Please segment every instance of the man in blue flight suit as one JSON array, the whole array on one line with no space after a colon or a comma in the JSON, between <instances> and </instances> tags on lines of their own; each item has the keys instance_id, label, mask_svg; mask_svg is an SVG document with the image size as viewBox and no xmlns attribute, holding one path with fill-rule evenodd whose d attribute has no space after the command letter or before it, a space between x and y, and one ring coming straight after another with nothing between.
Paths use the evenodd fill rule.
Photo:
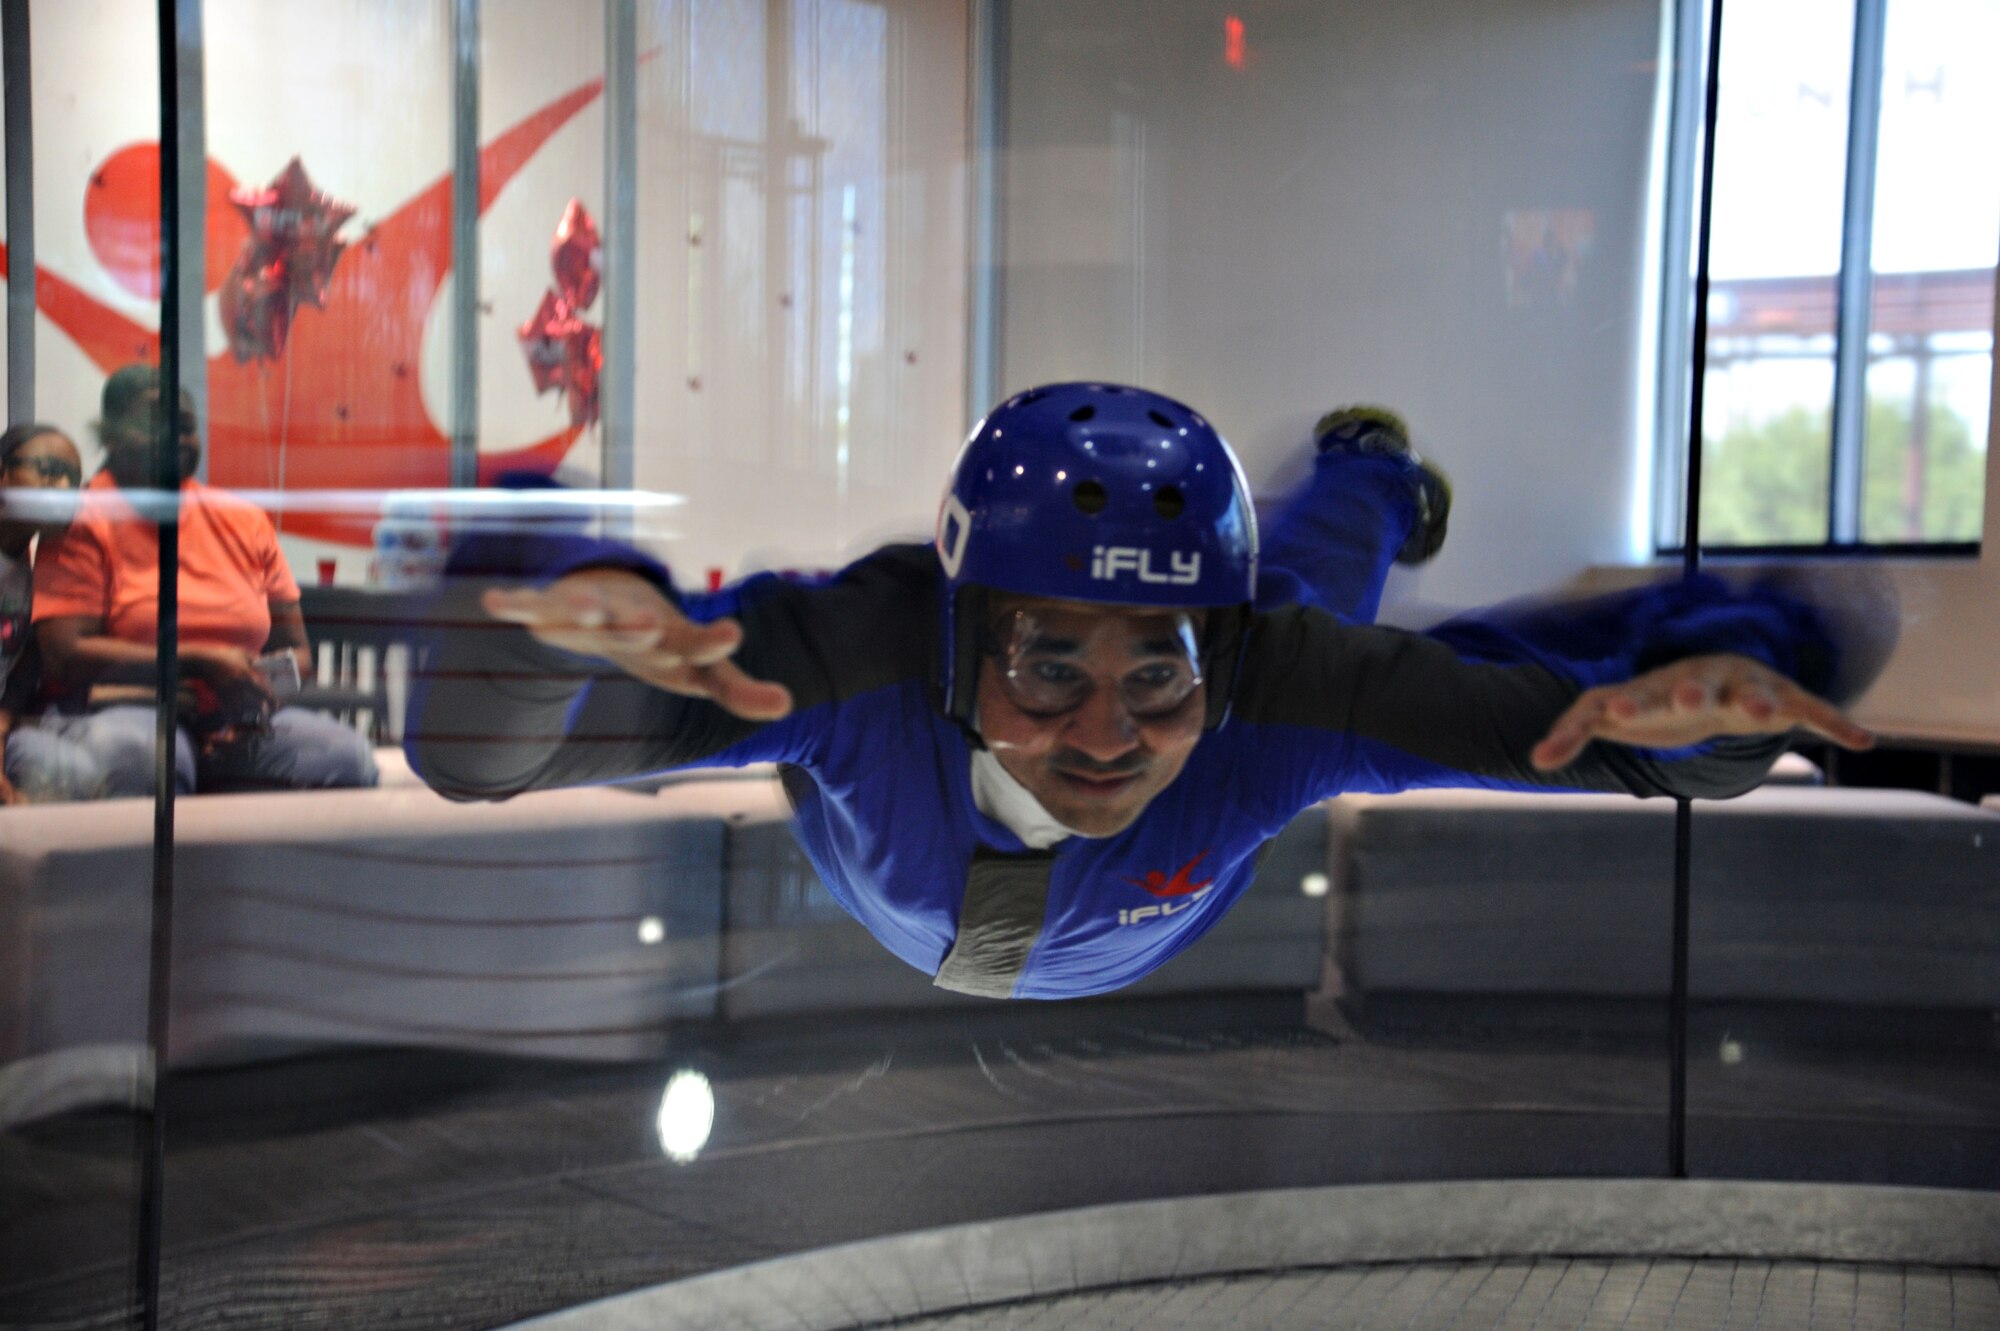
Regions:
<instances>
[{"instance_id":1,"label":"man in blue flight suit","mask_svg":"<svg viewBox=\"0 0 2000 1331\"><path fill-rule=\"evenodd\" d=\"M1060 384L1019 393L980 422L953 467L933 545L888 546L817 586L762 575L710 596L677 592L665 569L632 548L563 533L474 538L454 553L441 630L424 655L408 728L412 766L453 798L504 798L527 789L607 781L688 765L782 764L799 838L832 895L894 953L951 990L998 997L1056 998L1103 992L1134 982L1200 937L1249 885L1259 848L1301 809L1334 793L1442 785L1627 791L1639 795L1729 796L1757 784L1796 726L1856 748L1871 738L1812 690L1832 679L1832 648L1812 609L1780 596L1691 582L1565 611L1460 620L1424 635L1369 625L1390 560L1434 551L1448 494L1406 452L1392 420L1364 413L1325 422L1313 478L1273 523L1270 566L1260 572L1257 522L1237 459L1202 416L1176 400L1114 384Z\"/></svg>"}]
</instances>

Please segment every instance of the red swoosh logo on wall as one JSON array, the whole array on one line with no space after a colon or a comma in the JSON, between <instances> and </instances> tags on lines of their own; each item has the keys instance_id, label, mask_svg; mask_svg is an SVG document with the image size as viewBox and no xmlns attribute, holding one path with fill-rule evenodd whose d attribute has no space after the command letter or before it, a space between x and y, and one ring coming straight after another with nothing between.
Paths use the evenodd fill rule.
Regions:
<instances>
[{"instance_id":1,"label":"red swoosh logo on wall","mask_svg":"<svg viewBox=\"0 0 2000 1331\"><path fill-rule=\"evenodd\" d=\"M1210 885L1214 880L1191 881L1189 876L1200 863L1211 852L1204 850L1171 876L1157 870L1148 872L1143 879L1126 878L1125 881L1142 888L1154 896L1165 898L1192 894Z\"/></svg>"},{"instance_id":2,"label":"red swoosh logo on wall","mask_svg":"<svg viewBox=\"0 0 2000 1331\"><path fill-rule=\"evenodd\" d=\"M450 174L446 173L353 241L337 267L325 309L302 308L294 319L285 357L275 362L238 364L227 351L208 359L211 427L207 446L211 483L227 488L269 488L277 485L277 440L285 439L285 490L440 488L449 485L451 441L431 418L423 400L419 371L424 326L451 263ZM78 286L37 265L37 308L106 373L134 360L158 360L159 334L95 300ZM602 80L593 80L550 102L480 149L481 215L548 139L602 92ZM581 432L571 426L524 448L478 455L480 483L512 469L553 471ZM373 521L364 516L293 511L285 519L287 532L353 545L368 545ZM0 278L6 273L6 248L0 243Z\"/></svg>"}]
</instances>

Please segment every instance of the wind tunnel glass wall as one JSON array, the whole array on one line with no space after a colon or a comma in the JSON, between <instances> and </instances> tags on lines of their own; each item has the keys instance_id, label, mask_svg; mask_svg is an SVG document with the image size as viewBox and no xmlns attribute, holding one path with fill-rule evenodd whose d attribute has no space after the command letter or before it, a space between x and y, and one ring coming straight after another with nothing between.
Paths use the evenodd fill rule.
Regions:
<instances>
[{"instance_id":1,"label":"wind tunnel glass wall","mask_svg":"<svg viewBox=\"0 0 2000 1331\"><path fill-rule=\"evenodd\" d=\"M146 790L154 765L154 712L147 688L102 712L101 744L83 748L74 713L92 682L75 658L30 654L35 581L55 583L54 565L75 566L56 534L71 513L35 505L73 485L24 456L96 473L104 459L100 395L108 372L127 361L158 358L160 311L157 34L151 6L130 6L115 30L101 28L101 6L24 5L28 52L7 51L12 71L29 73L32 173L6 180L9 198L28 205L30 232L0 236L11 296L33 311L30 338L9 341L9 352L32 354L33 373L13 382L9 427L42 422L58 433L26 444L0 476L0 681L5 680L7 807L0 807L0 1143L0 1323L132 1325L142 1303L139 1263L142 1174L155 1063L147 1044L153 808L148 798L94 799ZM136 600L151 602L158 578L142 571L129 586ZM69 697L72 715L59 715L34 681ZM70 601L66 618L95 623L89 608ZM9 157L24 146L8 120Z\"/></svg>"},{"instance_id":2,"label":"wind tunnel glass wall","mask_svg":"<svg viewBox=\"0 0 2000 1331\"><path fill-rule=\"evenodd\" d=\"M189 785L177 799L161 1323L509 1326L600 1298L854 1241L1096 1206L1319 1185L1658 1178L1668 1174L1674 805L1536 775L1525 754L1541 728L1453 712L1499 670L1556 691L1684 647L1719 588L1676 603L1673 570L1652 568L1669 25L1657 3L1370 6L820 0L206 4L202 16L208 190L200 438L215 540L186 555L253 612L217 645L298 668L297 694L219 668L187 712ZM1133 837L1069 838L1021 975L1077 981L1059 944L1167 961L1105 994L996 1002L932 983L971 921L976 845L1027 855L972 795L973 747L936 701L941 609L927 553L948 469L989 401L1058 381L1144 385L1192 407L1234 445L1258 500L1268 585L1354 622L1318 630L1371 671L1266 669L1216 734L1238 766L1196 760ZM1993 1186L1990 1078L1979 1061L1995 877L1974 773L2000 705L1981 618L1993 570L1973 563L1781 590L1854 648L1824 684L1922 759L1922 736L1955 735L1948 794L1877 793L1869 769L1803 744L1831 789L1761 780L1777 747L1704 779L1749 794L1697 805L1690 1166L1709 1177ZM37 1022L140 1062L152 802L135 797L0 811L0 955L12 955L0 1122L0 1320L110 1321L106 1275L129 1264L130 1081L100 1061L35 1062ZM695 617L746 614L745 668L792 684L800 717L722 753L712 712L689 750L644 749L672 727L604 658L537 646L488 593L609 566L662 570ZM139 78L116 92L130 137L41 120L67 185L36 181L44 265L88 296L43 312L40 364L71 367L52 408L84 430L123 347L89 350L75 310L119 329L157 327L77 222L119 144L158 134ZM141 39L138 0L108 1L36 30L51 92ZM1545 1269L1418 1274L1399 1296L1473 1319L1482 1297L1564 1308ZM851 601L824 576L889 542L915 543ZM949 871L867 894L879 872L935 854ZM1322 416L1360 402L1395 414L1344 427L1321 455ZM1580 1296L1661 1294L1664 1265ZM1693 754L1616 769L1652 790ZM1434 472L1382 453L1402 430Z\"/></svg>"},{"instance_id":3,"label":"wind tunnel glass wall","mask_svg":"<svg viewBox=\"0 0 2000 1331\"><path fill-rule=\"evenodd\" d=\"M2000 884L1993 715L2000 684L1985 636L1994 565L1979 559L1720 564L1745 584L1762 580L1815 603L1836 653L1821 663L1819 686L1878 730L1878 750L1860 755L1800 734L1787 777L1730 802L1696 806L1688 1167L1698 1175L1994 1186L1992 914ZM1906 545L1977 541L1992 524L1994 493L1986 466L1992 427L1993 266L2000 216L1989 150L1993 4L1915 5L1858 6L1862 25L1802 24L1790 4L1729 5L1723 23L1701 536L1719 546L1837 540ZM1837 338L1866 340L1842 372L1863 377L1835 409ZM1775 1150L1761 1126L1777 1115L1790 1121L1789 1150ZM1829 528L1845 487L1851 530ZM1832 196L1845 189L1860 201L1844 220Z\"/></svg>"}]
</instances>

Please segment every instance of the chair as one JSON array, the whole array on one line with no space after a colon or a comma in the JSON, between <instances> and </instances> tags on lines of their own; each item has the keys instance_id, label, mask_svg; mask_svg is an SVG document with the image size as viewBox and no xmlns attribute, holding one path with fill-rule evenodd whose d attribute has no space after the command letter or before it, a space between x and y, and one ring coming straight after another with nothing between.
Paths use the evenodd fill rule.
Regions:
<instances>
[{"instance_id":1,"label":"chair","mask_svg":"<svg viewBox=\"0 0 2000 1331\"><path fill-rule=\"evenodd\" d=\"M355 727L377 746L401 742L401 720L408 691L411 644L421 624L421 598L409 593L337 587L301 588L301 608L316 665L316 679L303 688L295 704L326 712Z\"/></svg>"}]
</instances>

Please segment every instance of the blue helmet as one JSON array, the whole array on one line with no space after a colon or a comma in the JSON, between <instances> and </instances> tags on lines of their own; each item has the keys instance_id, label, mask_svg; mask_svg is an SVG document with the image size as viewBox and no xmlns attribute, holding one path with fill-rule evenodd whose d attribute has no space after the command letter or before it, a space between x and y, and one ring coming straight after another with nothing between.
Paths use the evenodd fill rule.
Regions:
<instances>
[{"instance_id":1,"label":"blue helmet","mask_svg":"<svg viewBox=\"0 0 2000 1331\"><path fill-rule=\"evenodd\" d=\"M1065 383L1029 389L1005 401L974 428L954 466L940 511L935 545L946 577L944 685L945 711L963 721L971 718L979 609L966 593L990 590L1093 603L1211 610L1203 663L1210 683L1209 725L1221 724L1256 584L1258 543L1254 510L1240 466L1225 441L1201 415L1178 401L1145 390L1104 383Z\"/></svg>"}]
</instances>

